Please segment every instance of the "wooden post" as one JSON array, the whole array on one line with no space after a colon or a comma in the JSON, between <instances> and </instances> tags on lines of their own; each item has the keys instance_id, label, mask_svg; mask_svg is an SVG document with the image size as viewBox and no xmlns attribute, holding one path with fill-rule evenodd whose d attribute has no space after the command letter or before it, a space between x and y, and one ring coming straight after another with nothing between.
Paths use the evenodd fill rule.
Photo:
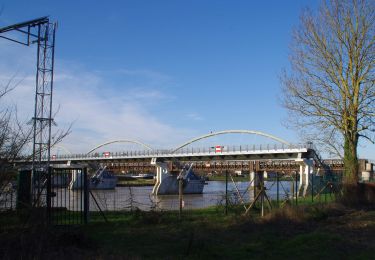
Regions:
<instances>
[{"instance_id":1,"label":"wooden post","mask_svg":"<svg viewBox=\"0 0 375 260\"><path fill-rule=\"evenodd\" d=\"M314 201L314 174L313 173L309 175L311 175L311 197L313 203Z\"/></svg>"},{"instance_id":2,"label":"wooden post","mask_svg":"<svg viewBox=\"0 0 375 260\"><path fill-rule=\"evenodd\" d=\"M298 204L298 190L297 177L297 173L296 171L295 182L295 193L296 197L295 195L295 201L297 207ZM302 174L301 172L300 174Z\"/></svg>"},{"instance_id":3,"label":"wooden post","mask_svg":"<svg viewBox=\"0 0 375 260\"><path fill-rule=\"evenodd\" d=\"M261 217L264 217L264 184L263 179L262 177L260 185L261 193Z\"/></svg>"},{"instance_id":4,"label":"wooden post","mask_svg":"<svg viewBox=\"0 0 375 260\"><path fill-rule=\"evenodd\" d=\"M87 224L89 220L89 189L90 189L89 185L89 181L87 172L87 168L86 167L83 169L84 183L84 195L83 193L84 199L84 224ZM115 211L115 208L114 209Z\"/></svg>"},{"instance_id":5,"label":"wooden post","mask_svg":"<svg viewBox=\"0 0 375 260\"><path fill-rule=\"evenodd\" d=\"M225 177L226 182L225 191L225 201L226 199L225 206L225 215L227 215L228 211L228 171L227 169L225 173L226 179Z\"/></svg>"},{"instance_id":6,"label":"wooden post","mask_svg":"<svg viewBox=\"0 0 375 260\"><path fill-rule=\"evenodd\" d=\"M183 180L182 176L179 176L179 218L181 219L182 214L183 200Z\"/></svg>"},{"instance_id":7,"label":"wooden post","mask_svg":"<svg viewBox=\"0 0 375 260\"><path fill-rule=\"evenodd\" d=\"M277 171L276 176L276 181L277 183L276 182L277 186L277 205L279 208L279 174Z\"/></svg>"},{"instance_id":8,"label":"wooden post","mask_svg":"<svg viewBox=\"0 0 375 260\"><path fill-rule=\"evenodd\" d=\"M294 186L294 182L293 177L292 175L292 179L290 183L292 197L291 200L291 206L295 195Z\"/></svg>"}]
</instances>

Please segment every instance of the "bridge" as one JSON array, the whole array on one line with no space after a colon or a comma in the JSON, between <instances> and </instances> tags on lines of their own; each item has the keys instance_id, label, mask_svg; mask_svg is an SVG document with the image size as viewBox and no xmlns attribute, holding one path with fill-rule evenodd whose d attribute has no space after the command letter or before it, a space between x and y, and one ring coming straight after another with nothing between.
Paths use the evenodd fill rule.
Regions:
<instances>
[{"instance_id":1,"label":"bridge","mask_svg":"<svg viewBox=\"0 0 375 260\"><path fill-rule=\"evenodd\" d=\"M212 133L194 138L172 149L152 149L150 146L139 141L126 139L109 141L96 146L83 154L72 154L54 155L51 159L51 164L86 164L95 163L105 165L110 169L118 173L137 172L157 172L157 182L162 181L162 173L169 172L177 172L179 165L173 162L193 163L194 170L201 173L231 171L239 170L250 173L254 176L266 172L277 172L283 174L293 174L299 177L300 189L302 193L306 193L312 175L322 175L328 171L342 172L343 164L341 160L335 160L327 161L321 159L318 153L311 143L301 144L293 144L270 134L251 130L227 130ZM200 140L224 134L246 134L262 136L277 142L271 145L249 145L201 147L188 147L192 144ZM102 153L94 152L100 148L115 143L132 143L143 147L143 150L118 152L106 152Z\"/></svg>"},{"instance_id":2,"label":"bridge","mask_svg":"<svg viewBox=\"0 0 375 260\"><path fill-rule=\"evenodd\" d=\"M194 171L199 173L222 172L228 171L233 172L237 171L246 172L255 180L256 176L262 175L266 172L276 172L280 174L287 174L299 178L300 194L305 195L314 176L322 176L328 173L343 173L343 160L323 160L312 143L300 144L293 144L270 134L251 130L226 130L203 135L192 139L172 149L154 149L149 145L139 141L127 139L113 140L97 145L86 153L78 154L72 154L65 147L59 146L67 153L60 155L52 155L50 159L52 165L71 164L100 164L105 166L118 174L131 173L157 173L156 183L161 182L164 173L179 172L181 163L193 163ZM188 147L192 144L203 139L226 134L246 134L262 136L278 142L270 145L250 144L227 146ZM130 143L141 146L143 150L98 153L98 149L114 143ZM360 168L365 169L367 161L363 160Z\"/></svg>"},{"instance_id":3,"label":"bridge","mask_svg":"<svg viewBox=\"0 0 375 260\"><path fill-rule=\"evenodd\" d=\"M323 165L330 165L331 170L339 171L342 170L342 160L322 160L311 143L301 144L292 144L276 136L258 131L250 130L225 130L211 133L194 138L172 149L153 149L151 146L139 141L127 139L114 140L103 143L96 146L85 153L79 154L73 154L62 145L55 145L55 148L63 149L66 154L58 155L52 155L50 159L52 164L72 164L98 163L103 164L115 171L122 173L131 171L136 172L155 172L155 166L151 164L151 158L161 162L171 162L176 160L186 162L194 162L194 168L198 169L202 172L230 170L259 171L278 171L284 173L289 173L299 171L300 165L310 165L321 171ZM193 148L188 146L200 140L226 134L242 134L262 136L277 142L276 144L268 145L253 145L221 146ZM107 152L101 153L95 152L100 148L115 143L130 143L140 145L144 150L116 152ZM170 164L169 168L173 169L174 165Z\"/></svg>"},{"instance_id":4,"label":"bridge","mask_svg":"<svg viewBox=\"0 0 375 260\"><path fill-rule=\"evenodd\" d=\"M280 165L296 165L296 162L311 160L311 164L322 166L322 162L318 154L311 143L303 144L292 144L282 139L272 135L258 131L248 130L226 130L224 131L215 132L192 139L172 149L153 149L148 145L138 141L125 139L109 141L96 146L85 154L75 154L53 155L50 161L54 164L77 163L92 163L92 162L104 164L115 169L120 167L122 172L126 168L136 167L138 171L149 171L153 167L150 163L152 158L158 161L175 161L194 162L196 166L205 162L213 162L213 165L224 165L223 162L227 162L232 165L234 161L249 162L258 162L262 161L273 162L280 170ZM226 134L246 134L262 136L277 141L277 144L267 145L259 145L215 146L195 148L187 147L198 141L215 136ZM94 153L97 149L114 143L131 143L136 144L144 148L144 150L117 152ZM256 167L258 171L261 168Z\"/></svg>"}]
</instances>

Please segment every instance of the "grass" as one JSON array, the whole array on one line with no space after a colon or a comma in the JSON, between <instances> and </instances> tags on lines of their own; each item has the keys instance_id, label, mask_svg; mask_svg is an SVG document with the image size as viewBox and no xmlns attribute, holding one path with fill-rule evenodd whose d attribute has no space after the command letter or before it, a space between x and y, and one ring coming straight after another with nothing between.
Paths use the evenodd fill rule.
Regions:
<instances>
[{"instance_id":1,"label":"grass","mask_svg":"<svg viewBox=\"0 0 375 260\"><path fill-rule=\"evenodd\" d=\"M305 204L301 202L297 208L288 206L275 210L263 218L259 218L259 212L255 211L249 216L242 216L240 209L235 210L231 209L226 216L222 207L212 207L205 209L185 211L180 220L178 212L143 212L139 211L129 212L105 212L110 223L105 223L98 213L91 214L89 224L85 226L79 226L62 229L54 228L43 232L48 238L31 239L33 234L19 227L17 223L17 217L12 212L7 215L0 214L1 233L0 238L0 248L5 247L4 239L9 238L8 242L13 241L18 253L30 251L26 258L50 258L57 254L57 258L84 258L177 259L262 259L267 258L282 259L371 259L375 253L375 210L355 210L333 203L325 204ZM26 241L37 244L44 243L43 251L36 251L35 247L27 246ZM19 255L8 255L9 258L20 258ZM0 258L6 259L6 255L2 257L0 250Z\"/></svg>"},{"instance_id":2,"label":"grass","mask_svg":"<svg viewBox=\"0 0 375 260\"><path fill-rule=\"evenodd\" d=\"M299 207L298 209L289 208L280 210L262 219L258 219L253 215L249 217L219 214L214 208L185 213L180 221L176 212L160 213L156 212L114 213L107 214L111 222L106 226L99 226L93 223L85 227L85 231L97 244L101 245L100 254L113 254L131 257L150 258L189 258L193 259L200 258L292 258L316 259L327 258L337 259L363 257L369 256L375 252L375 245L363 245L351 237L352 230L351 225L358 221L362 221L367 218L367 225L357 239L368 236L375 231L375 224L371 217L375 215L373 211L359 213L340 208ZM339 233L330 217L340 219L344 224ZM358 219L352 220L353 216L357 215Z\"/></svg>"}]
</instances>

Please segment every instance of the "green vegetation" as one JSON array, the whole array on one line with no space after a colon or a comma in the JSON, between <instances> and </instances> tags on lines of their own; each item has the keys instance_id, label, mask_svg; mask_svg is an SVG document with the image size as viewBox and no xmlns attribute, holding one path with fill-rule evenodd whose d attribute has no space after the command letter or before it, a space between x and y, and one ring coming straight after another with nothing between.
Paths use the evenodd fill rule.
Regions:
<instances>
[{"instance_id":1,"label":"green vegetation","mask_svg":"<svg viewBox=\"0 0 375 260\"><path fill-rule=\"evenodd\" d=\"M13 213L9 215L0 214L1 233L0 238L0 253L0 258L49 258L53 257L94 258L127 258L178 259L182 258L197 259L213 258L232 259L262 259L266 258L317 259L370 259L375 253L375 210L353 210L334 203L325 205L319 204L294 207L285 206L284 208L275 210L263 218L259 218L259 212L255 211L249 216L243 216L239 210L231 210L226 216L222 207L214 207L199 210L185 211L180 220L178 212L143 212L139 211L127 212L106 212L109 223L105 223L99 213L90 214L90 224L85 226L57 228L41 228L42 233L36 233L35 227L27 229L19 226Z\"/></svg>"},{"instance_id":2,"label":"green vegetation","mask_svg":"<svg viewBox=\"0 0 375 260\"><path fill-rule=\"evenodd\" d=\"M132 186L153 186L155 184L155 180L153 179L130 179L126 180L119 180L117 184L117 186L127 187Z\"/></svg>"}]
</instances>

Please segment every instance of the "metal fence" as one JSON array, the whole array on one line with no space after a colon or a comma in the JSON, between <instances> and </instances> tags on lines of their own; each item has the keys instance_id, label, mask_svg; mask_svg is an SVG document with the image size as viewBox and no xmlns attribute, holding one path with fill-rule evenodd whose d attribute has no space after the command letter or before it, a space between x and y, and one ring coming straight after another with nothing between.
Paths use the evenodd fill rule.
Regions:
<instances>
[{"instance_id":1,"label":"metal fence","mask_svg":"<svg viewBox=\"0 0 375 260\"><path fill-rule=\"evenodd\" d=\"M152 210L165 211L178 211L180 208L180 199L179 195L151 195L152 187L147 186L141 187L118 187L114 190L98 190L92 191L92 195L96 198L97 203L96 205L90 197L90 211L126 211L137 210L148 211ZM259 192L259 188L254 187L248 177L243 177L243 180L239 181L228 176L227 181L208 181L205 187L203 194L182 194L182 211L188 211L197 209L212 208L226 208L228 209L242 207L247 208L254 200ZM281 206L286 203L293 204L316 202L325 202L332 201L334 195L338 189L337 183L322 176L311 176L310 183L307 189L307 193L305 197L299 196L301 195L299 179L299 174L290 176L279 175L278 177L266 179L263 183L264 191L273 206Z\"/></svg>"},{"instance_id":2,"label":"metal fence","mask_svg":"<svg viewBox=\"0 0 375 260\"><path fill-rule=\"evenodd\" d=\"M88 215L88 202L89 186L86 168L82 167L52 167L46 170L37 172L33 175L31 169L26 168L19 171L17 183L14 181L2 187L0 191L0 211L15 210L17 209L23 212L30 215L30 219L34 219L31 214L38 214L38 221L43 221L55 225L67 225L87 223Z\"/></svg>"},{"instance_id":3,"label":"metal fence","mask_svg":"<svg viewBox=\"0 0 375 260\"><path fill-rule=\"evenodd\" d=\"M1 191L0 192L0 211L2 211L15 210L16 208L17 194L14 188L12 186L11 188Z\"/></svg>"},{"instance_id":4,"label":"metal fence","mask_svg":"<svg viewBox=\"0 0 375 260\"><path fill-rule=\"evenodd\" d=\"M48 194L48 205L47 203L49 221L55 225L66 225L87 223L88 217L88 207L89 185L87 174L87 169L78 167L77 168L71 167L65 168L51 168L51 175Z\"/></svg>"},{"instance_id":5,"label":"metal fence","mask_svg":"<svg viewBox=\"0 0 375 260\"><path fill-rule=\"evenodd\" d=\"M333 201L340 190L341 175L310 176L306 195L302 197L298 174L288 175L276 174L266 179L259 185L254 185L248 176L240 177L228 174L225 181L208 181L202 194L183 194L182 198L178 195L151 195L153 186L123 187L117 187L112 190L90 190L90 184L86 168L78 167L66 167L64 168L51 168L50 176L48 180L46 205L48 221L55 225L70 225L87 223L91 212L120 211L132 211L136 210L147 211L177 211L182 210L183 214L189 214L192 210L212 208L227 213L234 212L239 213L248 211L250 206L255 210L261 209L269 200L270 207L281 207L286 204L295 205L310 203L323 203ZM10 189L8 193L2 192L0 196L0 210L12 210L16 208L17 202L15 189ZM258 196L261 191L265 194Z\"/></svg>"}]
</instances>

